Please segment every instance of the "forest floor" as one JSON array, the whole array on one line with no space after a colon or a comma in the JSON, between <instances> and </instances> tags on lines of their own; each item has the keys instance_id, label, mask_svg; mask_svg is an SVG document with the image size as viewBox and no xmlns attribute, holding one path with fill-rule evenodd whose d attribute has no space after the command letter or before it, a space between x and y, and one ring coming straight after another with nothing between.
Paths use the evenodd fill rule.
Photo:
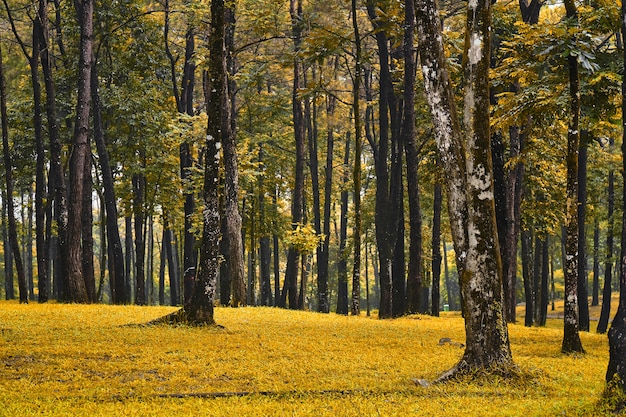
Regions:
<instances>
[{"instance_id":1,"label":"forest floor","mask_svg":"<svg viewBox=\"0 0 626 417\"><path fill-rule=\"evenodd\" d=\"M547 328L525 328L522 323L509 325L513 357L525 377L511 381L497 377L424 386L415 383L416 379L432 380L455 364L463 353L464 331L463 320L457 312L443 313L441 317L413 316L384 321L369 317L351 317L267 308L216 308L215 318L222 327L144 326L149 321L175 310L170 307L40 304L19 305L15 302L0 301L0 416L227 416L505 416L604 415L600 404L608 358L607 335L581 333L585 355L561 355L562 323L552 318ZM440 345L440 338L448 338L453 342Z\"/></svg>"}]
</instances>

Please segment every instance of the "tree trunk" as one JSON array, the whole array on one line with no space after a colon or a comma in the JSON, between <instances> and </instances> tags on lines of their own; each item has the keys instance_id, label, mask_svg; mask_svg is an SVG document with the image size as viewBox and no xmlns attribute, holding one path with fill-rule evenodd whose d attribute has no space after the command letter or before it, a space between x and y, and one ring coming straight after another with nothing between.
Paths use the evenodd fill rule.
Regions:
<instances>
[{"instance_id":1,"label":"tree trunk","mask_svg":"<svg viewBox=\"0 0 626 417\"><path fill-rule=\"evenodd\" d=\"M239 201L239 185L238 162L234 125L234 113L231 116L234 91L230 91L226 72L225 75L225 97L221 98L227 106L222 117L222 132L224 164L225 187L224 191L225 197L225 213L226 229L228 236L228 252L226 259L229 269L231 289L231 306L242 306L246 304L246 291L243 254L244 248L241 232L242 228L242 220L238 205ZM224 27L227 34L234 30L234 7L228 2L224 12L229 21L224 21ZM232 41L227 42L223 39L226 49L225 53L229 55L233 53ZM227 64L225 55L224 60L225 72ZM253 295L255 290L251 289Z\"/></svg>"},{"instance_id":2,"label":"tree trunk","mask_svg":"<svg viewBox=\"0 0 626 417\"><path fill-rule=\"evenodd\" d=\"M176 261L175 236L171 228L169 228L167 222L164 226L164 239L163 244L165 248L168 265L168 271L170 286L170 306L176 306L181 304L180 296L180 285L178 264Z\"/></svg>"},{"instance_id":3,"label":"tree trunk","mask_svg":"<svg viewBox=\"0 0 626 417\"><path fill-rule=\"evenodd\" d=\"M259 242L260 269L261 291L261 305L266 306L273 306L270 262L271 264L271 254L269 229L266 225L267 217L266 218L265 195L264 175L259 175L258 180L258 196L260 223L263 228ZM263 167L264 160L263 145L259 144L259 164Z\"/></svg>"},{"instance_id":4,"label":"tree trunk","mask_svg":"<svg viewBox=\"0 0 626 417\"><path fill-rule=\"evenodd\" d=\"M323 230L324 239L317 250L318 284L318 312L327 313L330 311L330 303L328 283L329 275L330 226L333 171L334 131L332 120L334 116L337 98L334 96L328 96L326 108L327 116L327 140L324 195Z\"/></svg>"},{"instance_id":5,"label":"tree trunk","mask_svg":"<svg viewBox=\"0 0 626 417\"><path fill-rule=\"evenodd\" d=\"M579 78L577 57L570 54L568 58L570 98L570 117L568 129L567 166L567 181L565 214L566 240L566 260L564 274L565 286L564 331L562 349L563 353L584 352L579 334L578 299L578 270L579 255L578 251L579 237L577 208L578 196L578 157L580 137L579 130L580 104ZM577 18L577 10L573 0L566 0L565 5L568 18Z\"/></svg>"},{"instance_id":6,"label":"tree trunk","mask_svg":"<svg viewBox=\"0 0 626 417\"><path fill-rule=\"evenodd\" d=\"M435 125L436 143L444 166L448 196L448 204L460 278L466 334L466 350L459 363L439 378L444 380L457 374L477 369L506 374L513 365L506 322L504 318L502 286L502 270L495 218L492 164L490 148L489 109L490 19L490 1L479 0L468 4L464 60L464 125L467 141L462 141L455 108L452 88L446 68L440 21L436 6L431 0L416 0L416 10L420 53L426 93Z\"/></svg>"},{"instance_id":7,"label":"tree trunk","mask_svg":"<svg viewBox=\"0 0 626 417\"><path fill-rule=\"evenodd\" d=\"M50 240L49 249L53 247L51 243L55 242L57 256L53 257L55 266L55 287L58 299L67 300L67 295L64 291L66 278L68 274L67 255L67 226L68 214L66 185L62 162L62 148L58 123L55 86L52 67L52 60L50 52L51 47L47 27L48 19L40 19L42 32L39 40L43 43L41 49L41 61L46 93L46 111L50 151L50 163L48 187L50 199L54 201L54 215L56 222L56 237L51 236L51 221L48 221L46 234ZM40 0L39 9L45 8L44 0ZM52 201L50 201L49 213L52 208Z\"/></svg>"},{"instance_id":8,"label":"tree trunk","mask_svg":"<svg viewBox=\"0 0 626 417\"><path fill-rule=\"evenodd\" d=\"M125 298L130 301L132 298L132 284L133 256L132 217L128 214L125 218L125 275L124 284Z\"/></svg>"},{"instance_id":9,"label":"tree trunk","mask_svg":"<svg viewBox=\"0 0 626 417\"><path fill-rule=\"evenodd\" d=\"M546 326L547 312L549 300L549 280L550 276L549 253L549 239L546 235L541 242L541 251L542 259L541 263L542 267L541 272L540 300L538 302L540 306L539 310L538 321L538 326Z\"/></svg>"},{"instance_id":10,"label":"tree trunk","mask_svg":"<svg viewBox=\"0 0 626 417\"><path fill-rule=\"evenodd\" d=\"M613 252L614 240L613 236L614 228L614 207L615 203L614 176L614 171L610 169L608 177L608 188L607 192L608 196L607 209L608 224L607 228L606 247L606 253L604 273L604 281L603 290L601 312L596 332L602 334L607 331L610 313L611 304L612 288L613 262Z\"/></svg>"},{"instance_id":11,"label":"tree trunk","mask_svg":"<svg viewBox=\"0 0 626 417\"><path fill-rule=\"evenodd\" d=\"M442 189L441 184L436 183L434 187L433 210L432 237L431 243L432 251L432 277L431 314L434 316L439 316L440 306L440 282L442 255L441 254L441 221ZM450 298L450 294L448 292L448 298Z\"/></svg>"},{"instance_id":12,"label":"tree trunk","mask_svg":"<svg viewBox=\"0 0 626 417\"><path fill-rule=\"evenodd\" d=\"M577 206L578 228L578 255L579 259L578 266L578 282L577 286L578 298L579 322L579 330L584 331L589 331L588 281L587 264L586 225L586 199L587 192L586 188L587 174L587 147L588 133L583 131L584 136L580 139L578 154L578 202Z\"/></svg>"},{"instance_id":13,"label":"tree trunk","mask_svg":"<svg viewBox=\"0 0 626 417\"><path fill-rule=\"evenodd\" d=\"M85 176L85 165L89 163L90 150L89 143L89 120L91 101L90 91L93 32L93 16L94 0L75 0L76 10L81 29L80 46L78 86L75 127L72 154L70 161L70 187L68 211L68 301L80 303L85 303L89 301L89 297L82 269L82 251L81 244L82 210Z\"/></svg>"},{"instance_id":14,"label":"tree trunk","mask_svg":"<svg viewBox=\"0 0 626 417\"><path fill-rule=\"evenodd\" d=\"M616 315L612 323L608 334L609 344L609 362L606 375L606 381L611 384L615 384L622 395L626 392L626 210L623 210L622 217L621 246L620 261L621 267L619 276L620 290L619 303ZM622 171L623 181L624 185L623 190L623 196L626 196L626 129L623 125L622 148L622 158L623 162ZM621 31L622 39L626 39L626 2L622 2L621 17ZM622 79L622 118L626 121L626 79ZM626 49L622 49L624 65L626 65Z\"/></svg>"},{"instance_id":15,"label":"tree trunk","mask_svg":"<svg viewBox=\"0 0 626 417\"><path fill-rule=\"evenodd\" d=\"M593 274L592 297L592 301L591 306L599 306L599 278L600 272L599 255L600 233L600 228L599 221L595 218L594 225L593 250Z\"/></svg>"},{"instance_id":16,"label":"tree trunk","mask_svg":"<svg viewBox=\"0 0 626 417\"><path fill-rule=\"evenodd\" d=\"M112 295L112 303L117 304L125 304L130 301L125 290L124 260L118 222L117 198L115 193L114 182L102 122L102 111L98 85L99 83L97 62L95 58L92 65L91 90L93 117L93 130L102 178L104 198L104 206L106 210L106 229L110 255L111 267L109 271L109 277Z\"/></svg>"},{"instance_id":17,"label":"tree trunk","mask_svg":"<svg viewBox=\"0 0 626 417\"><path fill-rule=\"evenodd\" d=\"M135 305L146 305L145 279L145 250L144 229L145 213L144 215L145 185L146 177L142 174L134 174L132 179L133 187L134 234L135 242Z\"/></svg>"},{"instance_id":18,"label":"tree trunk","mask_svg":"<svg viewBox=\"0 0 626 417\"><path fill-rule=\"evenodd\" d=\"M347 266L347 255L346 251L347 231L348 192L347 184L349 180L348 174L349 170L349 160L350 136L348 131L346 135L344 162L344 174L342 180L343 185L341 193L340 220L339 254L338 269L338 293L336 313L346 315L348 314L348 289Z\"/></svg>"},{"instance_id":19,"label":"tree trunk","mask_svg":"<svg viewBox=\"0 0 626 417\"><path fill-rule=\"evenodd\" d=\"M81 226L82 230L81 234L82 240L82 269L89 302L92 303L96 302L96 289L94 265L93 221L93 204L92 200L93 184L91 169L92 164L91 151L87 157L87 161L84 166L84 174L82 210Z\"/></svg>"},{"instance_id":20,"label":"tree trunk","mask_svg":"<svg viewBox=\"0 0 626 417\"><path fill-rule=\"evenodd\" d=\"M224 45L225 11L223 0L213 0L211 4L211 27L209 35L209 42L210 54L207 78L211 82L208 87L207 108L208 123L205 147L205 164L203 194L204 202L202 243L201 241L199 272L189 301L185 306L185 311L189 322L197 324L215 324L213 307L219 264L220 217L218 192L219 184L220 149L223 142L231 136L229 118L230 107L229 103Z\"/></svg>"},{"instance_id":21,"label":"tree trunk","mask_svg":"<svg viewBox=\"0 0 626 417\"><path fill-rule=\"evenodd\" d=\"M6 89L6 85L2 57L0 48L0 113L2 136L4 164L5 168L6 195L7 203L8 236L18 277L18 283L20 303L28 303L28 288L17 236L17 228L15 218L13 202L13 191L12 164L9 147L7 106L6 101L7 96ZM8 270L5 280L13 280L12 271ZM4 251L8 251L6 245Z\"/></svg>"},{"instance_id":22,"label":"tree trunk","mask_svg":"<svg viewBox=\"0 0 626 417\"><path fill-rule=\"evenodd\" d=\"M353 175L353 201L354 215L353 238L353 266L352 283L351 314L358 316L360 313L360 304L361 252L361 235L362 231L361 202L361 159L362 147L360 101L360 93L362 62L361 41L358 28L357 11L356 0L351 0L351 10L356 52L355 59L355 73L353 83L353 106L355 137L355 151Z\"/></svg>"},{"instance_id":23,"label":"tree trunk","mask_svg":"<svg viewBox=\"0 0 626 417\"><path fill-rule=\"evenodd\" d=\"M404 107L403 136L406 156L407 184L409 211L410 242L406 294L406 313L414 314L423 310L420 305L422 282L422 229L419 189L419 179L418 168L419 164L415 133L415 112L414 108L416 67L413 35L415 30L415 10L414 0L405 0L405 20L403 49L405 65L404 74ZM439 269L441 263L439 248L437 248L439 255ZM433 229L433 239L435 239L435 233ZM433 246L433 255L436 250ZM433 302L433 311L436 306ZM433 269L435 260L433 257Z\"/></svg>"},{"instance_id":24,"label":"tree trunk","mask_svg":"<svg viewBox=\"0 0 626 417\"><path fill-rule=\"evenodd\" d=\"M533 315L534 307L534 287L532 278L533 276L533 269L531 261L532 253L532 234L530 230L523 230L521 234L521 246L522 268L523 281L525 293L525 326L529 327L534 324L534 319Z\"/></svg>"}]
</instances>

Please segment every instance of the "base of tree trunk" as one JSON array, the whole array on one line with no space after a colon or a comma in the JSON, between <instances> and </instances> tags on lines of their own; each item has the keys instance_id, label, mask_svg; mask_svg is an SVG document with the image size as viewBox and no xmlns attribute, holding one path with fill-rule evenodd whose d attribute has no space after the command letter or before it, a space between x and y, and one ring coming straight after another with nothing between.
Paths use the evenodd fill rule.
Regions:
<instances>
[{"instance_id":1,"label":"base of tree trunk","mask_svg":"<svg viewBox=\"0 0 626 417\"><path fill-rule=\"evenodd\" d=\"M600 408L607 412L607 414L611 413L615 415L622 415L626 410L626 393L622 385L620 383L619 378L616 374L613 379L608 382L602 394L602 397L600 403Z\"/></svg>"},{"instance_id":2,"label":"base of tree trunk","mask_svg":"<svg viewBox=\"0 0 626 417\"><path fill-rule=\"evenodd\" d=\"M216 324L212 317L209 319L200 315L191 315L183 308L171 313L148 322L147 325L156 325L160 324L175 325L202 326L207 326L219 328L225 328L223 326Z\"/></svg>"},{"instance_id":3,"label":"base of tree trunk","mask_svg":"<svg viewBox=\"0 0 626 417\"><path fill-rule=\"evenodd\" d=\"M464 356L455 366L442 374L433 382L433 384L444 383L450 381L468 379L473 380L487 378L494 376L507 379L518 379L523 377L522 370L509 359L504 359L500 361L493 361L487 364L483 363L477 363L474 361L468 361Z\"/></svg>"}]
</instances>

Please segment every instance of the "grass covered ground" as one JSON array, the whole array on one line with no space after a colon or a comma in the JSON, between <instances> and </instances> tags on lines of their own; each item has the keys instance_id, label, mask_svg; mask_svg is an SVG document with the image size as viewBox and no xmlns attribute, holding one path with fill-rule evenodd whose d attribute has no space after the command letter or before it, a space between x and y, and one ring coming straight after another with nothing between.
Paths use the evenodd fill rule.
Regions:
<instances>
[{"instance_id":1,"label":"grass covered ground","mask_svg":"<svg viewBox=\"0 0 626 417\"><path fill-rule=\"evenodd\" d=\"M514 359L527 377L512 382L499 379L457 382L421 388L412 381L416 378L431 380L455 364L463 350L452 344L439 345L440 337L464 342L463 320L456 313L443 313L441 318L414 316L389 321L265 308L217 308L216 321L225 328L197 328L139 325L175 310L165 307L39 304L20 305L14 302L0 301L0 416L54 415L59 416L127 415L132 416L379 416L507 416L602 415L597 405L604 387L604 379L608 358L607 336L582 333L586 355L565 356L560 353L561 331L557 322L548 328L526 328L518 324L509 326ZM213 398L212 393L244 393L248 394Z\"/></svg>"}]
</instances>

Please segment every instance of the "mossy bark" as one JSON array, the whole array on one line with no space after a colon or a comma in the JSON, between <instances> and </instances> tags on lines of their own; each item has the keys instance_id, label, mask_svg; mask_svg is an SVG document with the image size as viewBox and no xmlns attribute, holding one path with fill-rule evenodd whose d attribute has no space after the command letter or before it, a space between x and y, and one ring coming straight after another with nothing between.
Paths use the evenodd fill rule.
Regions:
<instances>
[{"instance_id":1,"label":"mossy bark","mask_svg":"<svg viewBox=\"0 0 626 417\"><path fill-rule=\"evenodd\" d=\"M507 375L513 366L507 327L504 315L502 283L502 270L496 226L493 184L493 172L490 148L489 105L490 11L491 2L483 0L468 3L464 60L465 90L463 119L464 135L463 139L455 108L453 93L446 67L441 34L441 25L434 2L429 0L416 0L416 13L418 25L419 49L426 90L435 126L437 146L445 170L451 227L457 259L463 303L466 335L466 351L457 365L441 376L439 380L445 380L461 373L483 370Z\"/></svg>"}]
</instances>

